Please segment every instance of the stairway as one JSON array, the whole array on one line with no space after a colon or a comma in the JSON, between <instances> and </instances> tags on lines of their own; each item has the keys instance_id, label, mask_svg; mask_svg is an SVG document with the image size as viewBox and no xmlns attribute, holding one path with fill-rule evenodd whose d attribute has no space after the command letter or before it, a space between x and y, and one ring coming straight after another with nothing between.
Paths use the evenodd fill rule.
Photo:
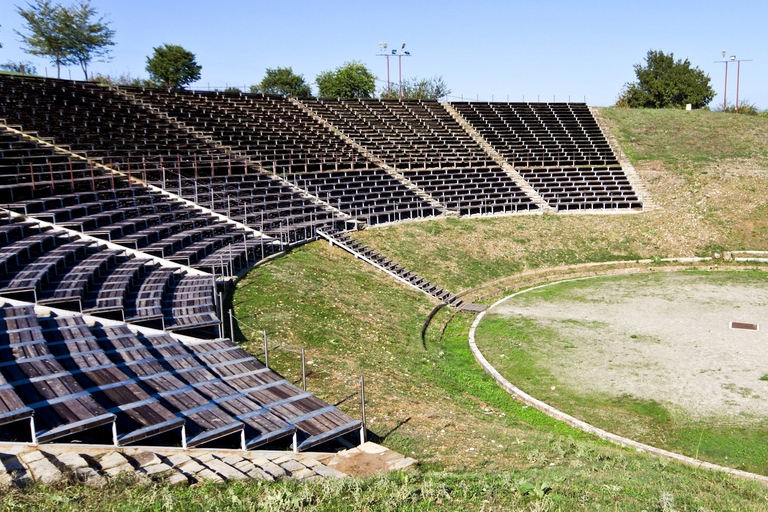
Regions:
<instances>
[{"instance_id":1,"label":"stairway","mask_svg":"<svg viewBox=\"0 0 768 512\"><path fill-rule=\"evenodd\" d=\"M323 231L318 229L317 234L321 237L327 239L332 245L336 245L388 274L407 285L417 289L439 300L447 305L460 309L464 303L460 298L448 291L441 288L415 273L405 268L376 251L360 243L347 234L342 232Z\"/></svg>"}]
</instances>

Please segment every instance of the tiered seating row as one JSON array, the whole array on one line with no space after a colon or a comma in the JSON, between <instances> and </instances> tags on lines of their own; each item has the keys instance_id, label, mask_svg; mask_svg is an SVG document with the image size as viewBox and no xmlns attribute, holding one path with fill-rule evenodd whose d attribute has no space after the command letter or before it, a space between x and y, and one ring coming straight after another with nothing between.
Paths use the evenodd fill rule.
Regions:
<instances>
[{"instance_id":1,"label":"tiered seating row","mask_svg":"<svg viewBox=\"0 0 768 512\"><path fill-rule=\"evenodd\" d=\"M450 104L506 159L518 167L571 166L590 165L617 165L618 161L587 107L583 104L509 103L458 102Z\"/></svg>"},{"instance_id":2,"label":"tiered seating row","mask_svg":"<svg viewBox=\"0 0 768 512\"><path fill-rule=\"evenodd\" d=\"M549 168L517 169L526 180L549 205L559 210L610 209L619 208L642 208L642 203L621 167L567 167L565 168Z\"/></svg>"},{"instance_id":3,"label":"tiered seating row","mask_svg":"<svg viewBox=\"0 0 768 512\"><path fill-rule=\"evenodd\" d=\"M312 195L341 210L350 213L354 218L365 221L370 225L388 222L393 222L411 218L421 218L440 214L441 213L382 169L305 173L291 175L286 178Z\"/></svg>"},{"instance_id":4,"label":"tiered seating row","mask_svg":"<svg viewBox=\"0 0 768 512\"><path fill-rule=\"evenodd\" d=\"M445 167L463 167L488 166L489 158L482 149L437 102L410 102L371 100L346 100L340 101L323 99L319 100L305 100L306 104L346 135L365 147L368 151L392 167L402 169Z\"/></svg>"},{"instance_id":5,"label":"tiered seating row","mask_svg":"<svg viewBox=\"0 0 768 512\"><path fill-rule=\"evenodd\" d=\"M209 334L217 332L219 321L216 311L213 275L190 276L179 270L160 265L147 258L133 257L123 250L109 249L95 242L71 236L68 232L42 227L32 222L12 223L6 217L0 229L6 235L0 239L0 295L109 318L139 322L158 327L192 333Z\"/></svg>"},{"instance_id":6,"label":"tiered seating row","mask_svg":"<svg viewBox=\"0 0 768 512\"><path fill-rule=\"evenodd\" d=\"M521 190L513 180L500 168L477 168L473 169L435 169L402 171L406 177L433 197L449 210L456 211L461 215L486 214L500 214L531 210L538 208L527 194Z\"/></svg>"},{"instance_id":7,"label":"tiered seating row","mask_svg":"<svg viewBox=\"0 0 768 512\"><path fill-rule=\"evenodd\" d=\"M20 124L24 130L37 133L101 163L153 182L169 185L178 179L215 175L228 176L235 173L260 175L280 186L281 182L233 160L232 156L208 141L192 135L115 91L87 83L2 75L0 79L0 117L5 117L9 123ZM70 161L49 151L43 155L24 153L24 147L14 155L20 157L8 169L0 165L0 194L6 193L5 203L37 195L41 186L53 188L52 182L56 182L56 192L77 190L78 181L89 182L92 166ZM295 229L290 226L298 223L291 219L285 219L274 233L295 238L313 230ZM330 212L314 204L315 215L306 215L301 223L324 222ZM300 195L291 190L292 200L301 201ZM281 211L269 212L271 217L279 217ZM216 211L226 216L226 209Z\"/></svg>"},{"instance_id":8,"label":"tiered seating row","mask_svg":"<svg viewBox=\"0 0 768 512\"><path fill-rule=\"evenodd\" d=\"M364 168L368 162L350 146L297 107L281 98L225 93L195 93L187 91L168 92L161 90L127 89L143 104L158 108L177 120L199 131L204 132L223 144L245 153L251 161L256 162L263 168L277 173Z\"/></svg>"},{"instance_id":9,"label":"tiered seating row","mask_svg":"<svg viewBox=\"0 0 768 512\"><path fill-rule=\"evenodd\" d=\"M123 445L140 442L151 445L179 444L190 447L206 444L252 448L270 443L291 443L296 435L296 449L304 450L360 428L362 422L351 419L334 407L297 388L226 339L202 342L185 342L168 334L143 334L120 324L87 323L83 316L47 315L38 317L32 305L5 306L0 308L0 382L0 401L5 409L0 416L0 436L8 440L45 442L65 438ZM11 428L15 422L29 418L34 413L34 434L31 439L19 435L19 430Z\"/></svg>"},{"instance_id":10,"label":"tiered seating row","mask_svg":"<svg viewBox=\"0 0 768 512\"><path fill-rule=\"evenodd\" d=\"M98 169L65 155L56 154L53 148L25 141L20 136L0 127L0 150L18 144L35 148L36 158L46 159L48 164L26 174L25 155L5 158L3 167L9 174L0 176L10 177L0 190L10 202L0 203L0 207L170 260L185 265L232 274L261 258L255 251L256 241L252 233L237 229L234 224L221 221L218 217L204 214L199 208L190 208L184 201L170 199L167 195ZM215 267L205 259L213 256L218 263ZM27 180L20 182L21 175Z\"/></svg>"}]
</instances>

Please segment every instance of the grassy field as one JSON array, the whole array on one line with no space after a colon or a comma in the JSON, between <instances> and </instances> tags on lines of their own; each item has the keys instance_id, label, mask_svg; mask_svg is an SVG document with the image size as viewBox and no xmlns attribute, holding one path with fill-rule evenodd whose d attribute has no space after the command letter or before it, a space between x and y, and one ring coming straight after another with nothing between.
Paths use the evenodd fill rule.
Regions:
<instances>
[{"instance_id":1,"label":"grassy field","mask_svg":"<svg viewBox=\"0 0 768 512\"><path fill-rule=\"evenodd\" d=\"M301 247L251 272L237 287L233 300L243 345L259 356L262 328L269 333L271 366L296 382L300 377L299 350L306 346L309 363L308 389L353 415L360 414L355 394L360 373L366 376L368 427L376 441L421 461L420 473L333 482L263 484L258 482L171 489L156 485L133 486L117 481L99 492L80 487L16 489L0 497L0 508L63 510L449 510L592 511L596 510L663 511L768 510L768 490L759 484L684 466L610 445L573 429L511 399L475 363L467 348L467 333L473 317L441 309L429 327L425 349L418 333L435 303L322 241ZM766 205L768 175L761 170L768 160L768 119L706 112L608 110L601 110L636 169L657 208L641 213L617 215L535 215L415 222L363 231L356 237L451 291L458 292L498 278L530 270L585 262L713 254L726 249L768 249Z\"/></svg>"},{"instance_id":2,"label":"grassy field","mask_svg":"<svg viewBox=\"0 0 768 512\"><path fill-rule=\"evenodd\" d=\"M637 382L631 372L643 372L642 388L663 379L656 367L659 361L647 358L638 363L631 355L632 365L628 367L626 360L616 361L616 350L610 350L611 344L623 346L628 351L653 347L652 353L680 343L679 330L664 340L650 334L626 334L625 324L616 329L602 321L593 320L602 314L590 315L590 321L579 316L553 319L553 310L572 305L584 312L591 309L602 311L601 303L613 303L618 297L606 297L605 289L617 290L618 296L631 297L645 289L664 296L668 308L673 307L675 285L670 283L685 278L687 283L699 282L714 286L735 286L742 284L764 288L768 276L763 270L731 272L640 273L577 281L570 281L532 290L510 300L517 308L534 308L546 304L547 310L539 317L493 311L486 315L476 332L476 342L486 359L504 376L524 391L565 412L606 430L647 444L738 469L764 474L768 471L768 429L766 419L752 414L727 415L722 406L703 415L696 415L678 406L673 398L657 392L655 398L639 398L632 393L612 392L617 385L624 390L626 382ZM573 363L587 356L604 373L587 379L574 377L580 373ZM624 369L619 382L606 391L604 386L595 386L594 379L618 377L607 368L618 363ZM697 376L685 374L685 368L702 363L688 358L678 368L689 380ZM632 339L628 347L620 344L621 333ZM669 374L666 380L670 388L680 384ZM719 305L728 309L724 291ZM653 316L648 321L665 323L669 318L662 320ZM733 387L730 376L723 385ZM682 305L677 307L673 316L678 317ZM724 362L710 360L708 364L720 365ZM706 353L711 349L709 345L701 348Z\"/></svg>"}]
</instances>

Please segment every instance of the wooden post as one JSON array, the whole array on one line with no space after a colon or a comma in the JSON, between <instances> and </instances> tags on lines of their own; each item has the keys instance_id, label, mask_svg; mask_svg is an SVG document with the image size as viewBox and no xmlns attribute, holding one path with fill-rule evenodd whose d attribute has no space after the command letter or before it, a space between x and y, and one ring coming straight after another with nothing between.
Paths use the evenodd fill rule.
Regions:
<instances>
[{"instance_id":1,"label":"wooden post","mask_svg":"<svg viewBox=\"0 0 768 512\"><path fill-rule=\"evenodd\" d=\"M266 330L263 330L262 335L263 333L263 343L264 359L264 363L266 368L269 368L268 342L268 340Z\"/></svg>"},{"instance_id":2,"label":"wooden post","mask_svg":"<svg viewBox=\"0 0 768 512\"><path fill-rule=\"evenodd\" d=\"M302 347L301 352L302 377L302 388L305 392L307 388L306 385L306 366L305 349L306 348Z\"/></svg>"},{"instance_id":3,"label":"wooden post","mask_svg":"<svg viewBox=\"0 0 768 512\"><path fill-rule=\"evenodd\" d=\"M363 445L367 440L366 425L365 402L365 389L364 376L360 374L360 383L361 405L361 412L362 424L360 432L360 441Z\"/></svg>"}]
</instances>

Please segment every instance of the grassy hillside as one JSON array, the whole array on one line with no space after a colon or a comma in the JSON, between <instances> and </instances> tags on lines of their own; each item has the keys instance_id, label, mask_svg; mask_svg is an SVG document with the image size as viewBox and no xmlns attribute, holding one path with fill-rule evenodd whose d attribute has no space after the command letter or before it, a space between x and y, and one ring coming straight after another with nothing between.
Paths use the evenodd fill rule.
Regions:
<instances>
[{"instance_id":1,"label":"grassy hillside","mask_svg":"<svg viewBox=\"0 0 768 512\"><path fill-rule=\"evenodd\" d=\"M272 367L297 381L300 375L299 349L306 346L311 368L307 388L353 415L360 413L355 395L359 374L366 374L368 427L378 442L422 461L420 475L393 475L373 479L305 484L233 484L182 489L113 485L104 491L32 489L11 492L0 498L0 508L99 509L107 498L115 510L344 510L612 510L766 510L768 490L761 485L702 470L697 470L610 445L574 430L510 399L475 363L465 346L471 316L440 310L428 331L426 349L419 338L421 326L434 303L322 241L300 248L251 272L238 286L233 301L245 347L260 355L262 328L270 335ZM358 239L455 292L528 269L594 261L711 254L724 249L768 249L767 222L768 173L759 170L768 163L768 119L705 112L606 110L601 111L630 157L656 208L642 213L613 215L539 215L416 222L362 231Z\"/></svg>"}]
</instances>

